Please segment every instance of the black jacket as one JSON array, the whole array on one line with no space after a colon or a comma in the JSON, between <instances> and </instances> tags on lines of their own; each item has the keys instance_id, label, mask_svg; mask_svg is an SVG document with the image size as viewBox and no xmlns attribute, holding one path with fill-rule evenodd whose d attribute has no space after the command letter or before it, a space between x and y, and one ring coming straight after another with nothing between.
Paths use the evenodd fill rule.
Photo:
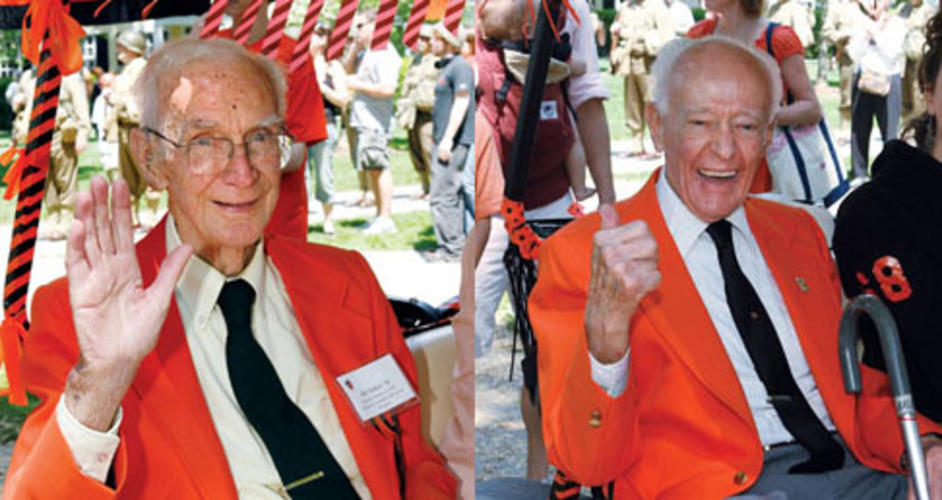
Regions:
<instances>
[{"instance_id":1,"label":"black jacket","mask_svg":"<svg viewBox=\"0 0 942 500\"><path fill-rule=\"evenodd\" d=\"M872 167L873 179L852 192L841 206L837 216L833 243L843 288L849 298L870 289L880 297L892 312L897 323L917 409L935 421L942 421L942 165L928 154L901 141L888 142ZM860 331L865 347L864 364L885 370L885 365L875 331L867 320Z\"/></svg>"}]
</instances>

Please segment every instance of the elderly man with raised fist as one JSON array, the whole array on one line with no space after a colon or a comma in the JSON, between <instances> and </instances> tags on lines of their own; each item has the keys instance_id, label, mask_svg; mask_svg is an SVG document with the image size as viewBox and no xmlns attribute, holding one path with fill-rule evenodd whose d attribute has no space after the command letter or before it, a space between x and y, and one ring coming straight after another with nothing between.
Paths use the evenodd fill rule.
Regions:
<instances>
[{"instance_id":1,"label":"elderly man with raised fist","mask_svg":"<svg viewBox=\"0 0 942 500\"><path fill-rule=\"evenodd\" d=\"M530 316L538 339L544 432L550 460L570 479L587 486L601 486L609 498L723 498L738 495L868 499L905 498L908 484L900 461L904 450L886 377L863 366L865 392L857 397L844 393L838 356L838 325L842 304L836 270L825 240L813 219L800 209L746 196L766 150L781 89L777 66L764 54L725 37L675 41L661 51L654 67L655 101L647 110L655 145L665 153L665 163L635 196L568 225L541 246L539 278L530 300ZM941 428L919 417L933 488L942 493L942 441L932 434Z\"/></svg>"}]
</instances>

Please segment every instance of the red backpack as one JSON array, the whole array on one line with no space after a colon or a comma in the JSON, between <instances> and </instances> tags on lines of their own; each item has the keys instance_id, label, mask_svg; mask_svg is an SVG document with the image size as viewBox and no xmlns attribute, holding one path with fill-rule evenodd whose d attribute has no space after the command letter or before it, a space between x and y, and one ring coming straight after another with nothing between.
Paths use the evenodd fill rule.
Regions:
<instances>
[{"instance_id":1,"label":"red backpack","mask_svg":"<svg viewBox=\"0 0 942 500\"><path fill-rule=\"evenodd\" d=\"M562 83L546 84L539 115L534 122L537 129L532 157L528 168L527 183L524 199L525 209L538 208L562 197L569 188L569 181L565 171L565 160L574 143L574 133L570 119L565 90ZM504 44L483 40L477 32L479 50L476 57L479 70L478 97L477 104L499 138L496 144L505 177L508 178L510 148L515 134L523 92L523 85L510 75L505 65L503 54ZM556 24L561 32L565 18L563 13L561 21Z\"/></svg>"}]
</instances>

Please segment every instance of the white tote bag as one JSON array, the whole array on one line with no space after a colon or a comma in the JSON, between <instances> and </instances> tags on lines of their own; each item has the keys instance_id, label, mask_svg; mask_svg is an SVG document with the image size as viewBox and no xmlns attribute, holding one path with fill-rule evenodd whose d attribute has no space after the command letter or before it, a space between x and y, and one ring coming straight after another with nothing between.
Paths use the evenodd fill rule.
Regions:
<instances>
[{"instance_id":1,"label":"white tote bag","mask_svg":"<svg viewBox=\"0 0 942 500\"><path fill-rule=\"evenodd\" d=\"M850 188L849 181L844 177L844 173L825 120L812 125L776 127L773 137L766 156L772 179L773 192L781 193L791 199L810 204L822 204L826 207L840 199ZM767 51L774 58L772 47L772 33L779 24L770 22L765 32ZM789 92L788 103L793 100Z\"/></svg>"}]
</instances>

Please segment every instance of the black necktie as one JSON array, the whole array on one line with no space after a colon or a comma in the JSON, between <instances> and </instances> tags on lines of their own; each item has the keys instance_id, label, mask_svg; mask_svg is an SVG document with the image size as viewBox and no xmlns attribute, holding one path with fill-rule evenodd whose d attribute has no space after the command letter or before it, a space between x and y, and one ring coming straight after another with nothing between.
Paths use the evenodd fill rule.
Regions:
<instances>
[{"instance_id":1,"label":"black necktie","mask_svg":"<svg viewBox=\"0 0 942 500\"><path fill-rule=\"evenodd\" d=\"M287 493L294 499L306 498L359 499L346 475L332 455L317 431L299 408L288 397L273 366L251 332L251 311L256 292L244 279L225 283L218 299L228 330L226 352L229 377L236 397L247 419L261 437L274 462Z\"/></svg>"},{"instance_id":2,"label":"black necktie","mask_svg":"<svg viewBox=\"0 0 942 500\"><path fill-rule=\"evenodd\" d=\"M810 459L791 468L789 473L807 473L822 472L841 468L845 459L843 449L826 429L803 396L793 377L773 325L756 292L742 271L736 258L731 235L731 225L726 219L709 224L707 231L715 243L724 280L727 301L735 323L755 368L769 395L769 399L786 428L810 455Z\"/></svg>"}]
</instances>

